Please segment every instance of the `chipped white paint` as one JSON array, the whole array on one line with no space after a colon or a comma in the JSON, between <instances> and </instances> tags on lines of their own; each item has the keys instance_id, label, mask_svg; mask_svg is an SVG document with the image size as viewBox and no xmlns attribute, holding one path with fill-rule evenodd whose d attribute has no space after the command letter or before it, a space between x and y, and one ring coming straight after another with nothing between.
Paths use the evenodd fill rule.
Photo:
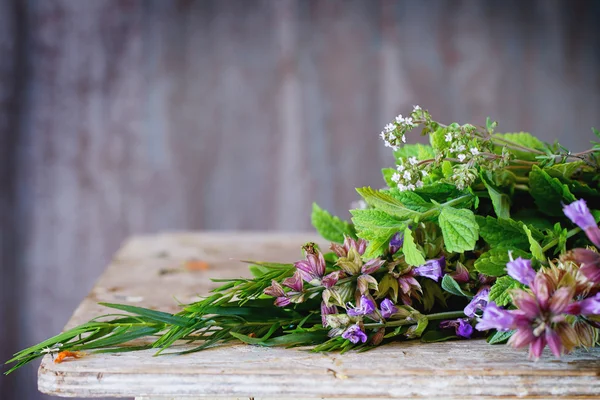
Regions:
<instances>
[{"instance_id":1,"label":"chipped white paint","mask_svg":"<svg viewBox=\"0 0 600 400\"><path fill-rule=\"evenodd\" d=\"M388 398L445 396L458 398L495 396L540 397L596 397L600 390L600 349L576 352L560 361L554 360L547 354L537 363L527 361L525 352L513 350L503 346L491 346L482 341L458 341L430 344L408 342L385 346L364 354L315 354L303 349L264 348L244 345L223 346L186 356L166 355L152 358L153 351L91 355L78 360L54 364L49 356L43 359L39 372L39 388L42 392L59 396L97 397L101 396L130 397L147 400L159 400L196 397L206 400L214 398L267 399L296 398ZM213 286L208 277L232 277L245 275L244 265L235 260L246 259L280 261L293 261L300 256L299 245L315 237L307 234L183 233L140 237L129 240L89 295L76 311L68 326L73 326L105 312L96 302L131 297L143 297L141 305L168 311L177 310L173 296L184 302L193 301L197 294L206 293ZM208 270L199 272L183 272L181 265L190 259L199 260L209 264Z\"/></svg>"}]
</instances>

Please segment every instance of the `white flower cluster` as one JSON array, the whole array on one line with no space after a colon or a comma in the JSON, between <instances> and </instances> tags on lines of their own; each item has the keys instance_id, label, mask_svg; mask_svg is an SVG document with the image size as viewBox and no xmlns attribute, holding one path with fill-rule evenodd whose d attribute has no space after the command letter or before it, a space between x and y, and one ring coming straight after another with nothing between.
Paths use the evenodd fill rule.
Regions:
<instances>
[{"instance_id":1,"label":"white flower cluster","mask_svg":"<svg viewBox=\"0 0 600 400\"><path fill-rule=\"evenodd\" d=\"M397 171L392 175L391 180L396 183L399 190L404 191L408 190L412 191L423 186L422 178L428 175L427 171L423 169L419 169L419 162L416 157L409 157L406 164L399 164L397 167Z\"/></svg>"},{"instance_id":2,"label":"white flower cluster","mask_svg":"<svg viewBox=\"0 0 600 400\"><path fill-rule=\"evenodd\" d=\"M384 142L386 147L391 147L395 152L403 143L407 143L405 133L417 126L413 118L414 115L422 110L420 106L415 105L411 116L404 117L400 114L392 122L387 124L381 132L380 136Z\"/></svg>"},{"instance_id":3,"label":"white flower cluster","mask_svg":"<svg viewBox=\"0 0 600 400\"><path fill-rule=\"evenodd\" d=\"M468 138L458 132L447 132L444 137L445 141L452 144L448 151L450 156L457 158L460 162L464 162L468 158L472 158L480 154L480 150L474 145L469 145Z\"/></svg>"}]
</instances>

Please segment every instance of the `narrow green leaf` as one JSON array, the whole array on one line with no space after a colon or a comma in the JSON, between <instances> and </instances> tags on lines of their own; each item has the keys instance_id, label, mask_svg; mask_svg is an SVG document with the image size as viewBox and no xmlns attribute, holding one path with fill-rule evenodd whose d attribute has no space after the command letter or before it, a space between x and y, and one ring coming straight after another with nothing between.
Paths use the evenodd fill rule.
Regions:
<instances>
[{"instance_id":1,"label":"narrow green leaf","mask_svg":"<svg viewBox=\"0 0 600 400\"><path fill-rule=\"evenodd\" d=\"M454 295L464 297L471 298L474 296L467 291L464 291L456 281L449 275L444 275L441 284L442 288L446 291Z\"/></svg>"},{"instance_id":2,"label":"narrow green leaf","mask_svg":"<svg viewBox=\"0 0 600 400\"><path fill-rule=\"evenodd\" d=\"M111 308L117 309L141 316L146 317L152 320L172 325L184 327L189 325L195 321L185 318L171 314L145 308L128 305L121 304L107 303L98 303L101 305Z\"/></svg>"},{"instance_id":3,"label":"narrow green leaf","mask_svg":"<svg viewBox=\"0 0 600 400\"><path fill-rule=\"evenodd\" d=\"M417 266L425 264L425 259L421 251L417 247L414 241L414 237L410 228L406 227L404 231L404 238L403 251L405 258L406 263L412 266Z\"/></svg>"}]
</instances>

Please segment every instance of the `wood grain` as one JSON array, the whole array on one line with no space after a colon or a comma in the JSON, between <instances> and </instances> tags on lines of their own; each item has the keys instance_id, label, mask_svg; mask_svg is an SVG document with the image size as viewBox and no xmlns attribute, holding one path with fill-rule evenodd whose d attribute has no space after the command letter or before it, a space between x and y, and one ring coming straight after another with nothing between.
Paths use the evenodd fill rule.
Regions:
<instances>
[{"instance_id":1,"label":"wood grain","mask_svg":"<svg viewBox=\"0 0 600 400\"><path fill-rule=\"evenodd\" d=\"M574 150L583 149L591 136L589 127L600 126L600 3L582 0L397 1L391 0L204 0L200 1L118 0L0 0L0 116L2 227L1 321L10 321L17 331L0 330L0 355L9 354L59 331L123 240L131 234L173 229L308 229L312 200L344 218L357 186L382 184L379 170L392 160L375 135L392 116L420 103L442 120L481 123L489 115L500 121L500 130L529 130L551 141L557 138ZM5 396L39 400L34 391L35 369L30 367L7 379L0 375L0 387L19 386Z\"/></svg>"},{"instance_id":2,"label":"wood grain","mask_svg":"<svg viewBox=\"0 0 600 400\"><path fill-rule=\"evenodd\" d=\"M41 391L52 395L89 397L104 396L202 397L207 396L294 398L429 398L443 393L447 397L474 398L515 396L522 397L594 397L600 390L600 348L575 352L558 361L547 351L538 363L527 360L526 351L491 345L482 340L423 344L413 341L380 347L367 353L317 354L304 349L267 348L244 345L229 345L183 356L167 355L153 358L154 351L89 355L77 360L55 364L48 355L41 363L37 382ZM168 234L131 238L119 252L90 294L79 307L69 322L70 327L107 312L97 305L96 301L123 302L171 312L177 310L172 296L185 303L192 301L215 285L207 277L230 277L247 276L247 269L237 259L268 259L284 262L298 259L299 244L315 238L309 234L216 233L215 232ZM188 272L182 265L191 259L208 263L208 271ZM172 350L182 350L193 346L181 345Z\"/></svg>"}]
</instances>

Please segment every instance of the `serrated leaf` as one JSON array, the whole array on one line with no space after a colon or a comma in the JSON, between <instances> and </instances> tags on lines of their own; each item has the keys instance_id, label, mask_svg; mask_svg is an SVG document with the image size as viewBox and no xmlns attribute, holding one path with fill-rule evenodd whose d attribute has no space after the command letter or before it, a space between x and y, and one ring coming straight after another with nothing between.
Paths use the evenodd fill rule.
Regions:
<instances>
[{"instance_id":1,"label":"serrated leaf","mask_svg":"<svg viewBox=\"0 0 600 400\"><path fill-rule=\"evenodd\" d=\"M543 169L552 177L557 178L561 180L565 179L569 179L586 165L583 161L573 161L575 162L560 163Z\"/></svg>"},{"instance_id":2,"label":"serrated leaf","mask_svg":"<svg viewBox=\"0 0 600 400\"><path fill-rule=\"evenodd\" d=\"M397 186L397 185L391 178L396 171L395 169L391 168L383 168L382 170L382 174L387 186L391 188Z\"/></svg>"},{"instance_id":3,"label":"serrated leaf","mask_svg":"<svg viewBox=\"0 0 600 400\"><path fill-rule=\"evenodd\" d=\"M450 178L453 174L454 173L452 165L450 161L445 160L445 161L442 162L442 166L441 168L444 178Z\"/></svg>"},{"instance_id":4,"label":"serrated leaf","mask_svg":"<svg viewBox=\"0 0 600 400\"><path fill-rule=\"evenodd\" d=\"M475 262L474 266L477 271L485 275L492 276L502 276L506 274L505 268L507 263L510 261L508 253L511 249L514 258L522 257L528 259L532 258L531 254L525 251L518 249L512 249L501 247L490 249L490 250L480 256Z\"/></svg>"},{"instance_id":5,"label":"serrated leaf","mask_svg":"<svg viewBox=\"0 0 600 400\"><path fill-rule=\"evenodd\" d=\"M539 209L539 210L548 215L555 216L562 216L562 202L569 203L576 201L576 199L565 184L561 183L557 178L553 178L546 172L534 164L529 176L530 193Z\"/></svg>"},{"instance_id":6,"label":"serrated leaf","mask_svg":"<svg viewBox=\"0 0 600 400\"><path fill-rule=\"evenodd\" d=\"M382 254L386 249L390 238L398 231L403 231L406 226L406 222L393 217L383 211L377 210L351 210L352 218L359 237L369 241L369 245L364 255L368 259Z\"/></svg>"},{"instance_id":7,"label":"serrated leaf","mask_svg":"<svg viewBox=\"0 0 600 400\"><path fill-rule=\"evenodd\" d=\"M451 144L445 140L445 136L447 132L447 129L441 127L437 129L437 130L430 134L430 143L433 149L438 151L442 151L449 148Z\"/></svg>"},{"instance_id":8,"label":"serrated leaf","mask_svg":"<svg viewBox=\"0 0 600 400\"><path fill-rule=\"evenodd\" d=\"M525 250L529 248L529 241L522 227L522 223L510 219L494 218L490 216L485 217L477 215L476 220L480 228L479 234L491 248L495 247L518 248Z\"/></svg>"},{"instance_id":9,"label":"serrated leaf","mask_svg":"<svg viewBox=\"0 0 600 400\"><path fill-rule=\"evenodd\" d=\"M416 193L424 199L424 200L429 201L433 200L441 203L451 199L457 198L466 193L456 188L456 186L448 183L438 182L437 183L426 185L421 188L417 189L412 192Z\"/></svg>"},{"instance_id":10,"label":"serrated leaf","mask_svg":"<svg viewBox=\"0 0 600 400\"><path fill-rule=\"evenodd\" d=\"M513 335L515 331L511 330L512 331L497 331L491 336L486 341L490 344L500 344L505 342Z\"/></svg>"},{"instance_id":11,"label":"serrated leaf","mask_svg":"<svg viewBox=\"0 0 600 400\"><path fill-rule=\"evenodd\" d=\"M392 216L403 219L412 219L420 214L420 213L410 209L390 195L384 192L375 190L369 187L364 187L355 189L364 199L367 203L377 209L383 211Z\"/></svg>"},{"instance_id":12,"label":"serrated leaf","mask_svg":"<svg viewBox=\"0 0 600 400\"><path fill-rule=\"evenodd\" d=\"M325 239L334 242L343 243L344 239L344 235L350 236L355 238L356 234L352 225L347 222L343 221L339 218L332 215L327 211L321 208L315 203L313 204L311 219L312 224L319 234Z\"/></svg>"},{"instance_id":13,"label":"serrated leaf","mask_svg":"<svg viewBox=\"0 0 600 400\"><path fill-rule=\"evenodd\" d=\"M457 282L449 275L444 275L441 284L442 288L446 291L454 295L464 297L471 298L474 296L468 292L463 290Z\"/></svg>"},{"instance_id":14,"label":"serrated leaf","mask_svg":"<svg viewBox=\"0 0 600 400\"><path fill-rule=\"evenodd\" d=\"M494 134L493 137L507 140L518 145L537 150L543 150L545 147L544 143L534 136L529 133L523 132L517 133L503 133L505 134L498 133ZM509 148L509 152L515 155L519 159L533 161L535 161L536 154L535 153ZM498 141L497 153L501 153L501 147L506 143Z\"/></svg>"},{"instance_id":15,"label":"serrated leaf","mask_svg":"<svg viewBox=\"0 0 600 400\"><path fill-rule=\"evenodd\" d=\"M401 191L398 189L391 189L385 192L404 205L405 207L417 212L425 212L430 210L434 205L426 201L420 196L416 193L411 191Z\"/></svg>"},{"instance_id":16,"label":"serrated leaf","mask_svg":"<svg viewBox=\"0 0 600 400\"><path fill-rule=\"evenodd\" d=\"M532 236L531 230L528 228L526 224L523 224L522 227L526 234L527 235L530 246L530 251L532 255L536 258L541 261L545 261L546 259L544 255L544 253L541 246L540 245Z\"/></svg>"},{"instance_id":17,"label":"serrated leaf","mask_svg":"<svg viewBox=\"0 0 600 400\"><path fill-rule=\"evenodd\" d=\"M430 159L435 157L434 149L430 146L421 144L408 144L402 146L397 150L393 153L397 161L406 159L410 157L415 157L420 160Z\"/></svg>"},{"instance_id":18,"label":"serrated leaf","mask_svg":"<svg viewBox=\"0 0 600 400\"><path fill-rule=\"evenodd\" d=\"M417 247L414 241L414 237L410 228L406 227L404 231L403 255L405 255L405 259L406 263L412 266L417 266L425 264L425 259L421 251Z\"/></svg>"},{"instance_id":19,"label":"serrated leaf","mask_svg":"<svg viewBox=\"0 0 600 400\"><path fill-rule=\"evenodd\" d=\"M510 276L504 276L497 279L494 285L491 287L489 295L489 301L493 301L499 306L506 306L512 303L512 299L510 294L510 290L521 287L521 284Z\"/></svg>"},{"instance_id":20,"label":"serrated leaf","mask_svg":"<svg viewBox=\"0 0 600 400\"><path fill-rule=\"evenodd\" d=\"M510 200L509 196L501 191L495 186L486 173L482 171L480 177L485 186L487 190L493 205L494 211L499 218L510 218Z\"/></svg>"},{"instance_id":21,"label":"serrated leaf","mask_svg":"<svg viewBox=\"0 0 600 400\"><path fill-rule=\"evenodd\" d=\"M444 207L441 212L438 220L442 233L447 251L452 252L463 252L473 250L479 237L479 227L475 219L475 215L471 210L465 209L458 209L450 207Z\"/></svg>"}]
</instances>

